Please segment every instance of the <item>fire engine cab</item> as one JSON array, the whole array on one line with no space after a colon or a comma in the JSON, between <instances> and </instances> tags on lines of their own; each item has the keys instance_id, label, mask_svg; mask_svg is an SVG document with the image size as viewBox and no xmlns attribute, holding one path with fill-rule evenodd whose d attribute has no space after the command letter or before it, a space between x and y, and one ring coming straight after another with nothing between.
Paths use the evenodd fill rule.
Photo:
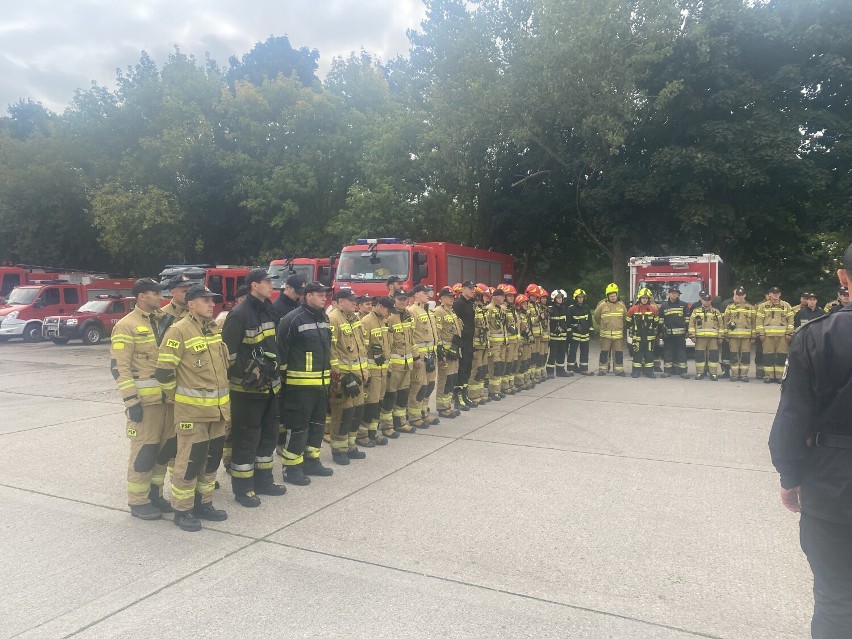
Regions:
<instances>
[{"instance_id":1,"label":"fire engine cab","mask_svg":"<svg viewBox=\"0 0 852 639\"><path fill-rule=\"evenodd\" d=\"M358 294L368 294L372 296L382 296L387 294L386 280L391 276L398 276L407 290L419 284L429 285L436 290L466 280L486 283L493 286L503 283L514 283L514 259L511 255L444 242L431 242L417 243L397 238L378 238L374 239L359 239L355 245L342 247L333 288L350 287Z\"/></svg>"},{"instance_id":2,"label":"fire engine cab","mask_svg":"<svg viewBox=\"0 0 852 639\"><path fill-rule=\"evenodd\" d=\"M44 319L42 327L42 336L56 344L64 345L73 339L81 339L83 343L87 345L96 344L111 335L114 325L132 310L135 305L135 299L118 294L100 294L94 299L87 302L70 315L49 316Z\"/></svg>"},{"instance_id":3,"label":"fire engine cab","mask_svg":"<svg viewBox=\"0 0 852 639\"><path fill-rule=\"evenodd\" d=\"M237 288L243 285L251 267L234 266L186 265L167 265L159 276L164 285L176 275L185 275L195 283L206 286L209 290L220 296L216 301L214 316L223 311L228 311L234 307L236 299L235 295ZM168 300L172 299L169 290L164 290L162 295Z\"/></svg>"},{"instance_id":4,"label":"fire engine cab","mask_svg":"<svg viewBox=\"0 0 852 639\"><path fill-rule=\"evenodd\" d=\"M630 299L635 301L635 294L641 287L648 287L653 293L655 302L660 303L667 299L668 291L673 287L677 287L681 293L680 299L691 307L699 301L699 293L705 289L714 299L725 295L728 287L729 272L719 255L713 254L704 254L699 256L653 256L631 257L628 263L630 271Z\"/></svg>"}]
</instances>

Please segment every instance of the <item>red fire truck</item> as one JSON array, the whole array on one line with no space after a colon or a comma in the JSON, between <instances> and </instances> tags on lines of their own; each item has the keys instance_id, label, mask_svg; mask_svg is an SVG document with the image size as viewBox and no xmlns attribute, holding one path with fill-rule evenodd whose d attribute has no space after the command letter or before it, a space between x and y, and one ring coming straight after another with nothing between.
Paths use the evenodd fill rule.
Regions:
<instances>
[{"instance_id":1,"label":"red fire truck","mask_svg":"<svg viewBox=\"0 0 852 639\"><path fill-rule=\"evenodd\" d=\"M217 266L205 265L167 265L160 274L161 283L165 284L176 275L185 275L195 283L204 285L211 291L221 296L215 307L214 316L224 310L227 311L233 308L236 299L235 295L237 288L243 285L251 267L221 265ZM163 293L165 298L170 299L171 295L167 289Z\"/></svg>"},{"instance_id":2,"label":"red fire truck","mask_svg":"<svg viewBox=\"0 0 852 639\"><path fill-rule=\"evenodd\" d=\"M80 339L85 345L98 344L103 339L111 335L114 325L132 310L135 304L135 299L117 294L103 294L94 299L89 301L69 315L48 316L43 320L42 335L45 339L50 339L53 343L63 345L74 339Z\"/></svg>"},{"instance_id":3,"label":"red fire truck","mask_svg":"<svg viewBox=\"0 0 852 639\"><path fill-rule=\"evenodd\" d=\"M8 296L15 287L34 283L38 281L53 280L62 280L73 283L82 283L84 278L107 277L107 273L100 273L80 271L50 267L17 264L7 264L0 266L0 302Z\"/></svg>"},{"instance_id":4,"label":"red fire truck","mask_svg":"<svg viewBox=\"0 0 852 639\"><path fill-rule=\"evenodd\" d=\"M630 271L630 299L635 301L635 295L639 288L647 287L653 292L655 301L659 303L665 300L669 289L675 285L681 292L681 300L691 306L699 302L699 292L704 289L716 299L728 295L729 270L720 257L715 254L704 254L699 256L653 256L631 257L628 264Z\"/></svg>"},{"instance_id":5,"label":"red fire truck","mask_svg":"<svg viewBox=\"0 0 852 639\"><path fill-rule=\"evenodd\" d=\"M39 341L42 337L42 323L47 316L68 314L79 308L83 301L96 299L101 295L115 294L124 297L129 296L135 279L108 279L104 278L92 279L86 277L84 283L72 283L61 280L42 280L13 289L5 303L0 308L0 341L6 341L14 337L21 337L28 342Z\"/></svg>"},{"instance_id":6,"label":"red fire truck","mask_svg":"<svg viewBox=\"0 0 852 639\"><path fill-rule=\"evenodd\" d=\"M514 283L514 259L511 255L444 242L415 243L394 238L379 238L375 239L361 239L354 245L344 247L341 252L333 288L350 287L357 293L378 296L387 294L386 280L393 275L399 276L406 290L422 283L433 287L436 291L445 286L466 280L486 283L493 286L503 283Z\"/></svg>"},{"instance_id":7,"label":"red fire truck","mask_svg":"<svg viewBox=\"0 0 852 639\"><path fill-rule=\"evenodd\" d=\"M330 287L334 279L336 256L329 258L302 257L277 259L271 261L268 269L271 275L279 277L274 281L276 288L281 288L288 277L295 275L301 276L307 282L318 281Z\"/></svg>"}]
</instances>

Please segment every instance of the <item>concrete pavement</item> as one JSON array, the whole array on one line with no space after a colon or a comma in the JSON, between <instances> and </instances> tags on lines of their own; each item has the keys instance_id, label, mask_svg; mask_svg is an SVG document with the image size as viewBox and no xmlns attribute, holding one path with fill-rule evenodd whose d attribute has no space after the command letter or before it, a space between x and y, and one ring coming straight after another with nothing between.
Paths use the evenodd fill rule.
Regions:
<instances>
[{"instance_id":1,"label":"concrete pavement","mask_svg":"<svg viewBox=\"0 0 852 639\"><path fill-rule=\"evenodd\" d=\"M188 637L400 637L781 638L806 636L812 602L810 572L798 546L797 518L782 508L765 444L780 391L773 385L599 377L558 379L368 452L367 460L336 468L334 476L265 500L257 510L244 510L234 501L224 472L215 502L230 518L195 534L183 533L168 521L144 522L130 517L123 488L127 449L122 407L108 370L107 346L0 343L0 569L5 593L0 601L0 637L148 637L165 633Z\"/></svg>"}]
</instances>

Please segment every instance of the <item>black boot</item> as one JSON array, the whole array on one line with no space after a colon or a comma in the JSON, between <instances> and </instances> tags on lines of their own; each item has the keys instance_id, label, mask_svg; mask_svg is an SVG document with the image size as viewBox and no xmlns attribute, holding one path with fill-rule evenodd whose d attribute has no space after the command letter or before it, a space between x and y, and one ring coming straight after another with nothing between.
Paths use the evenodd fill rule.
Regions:
<instances>
[{"instance_id":1,"label":"black boot","mask_svg":"<svg viewBox=\"0 0 852 639\"><path fill-rule=\"evenodd\" d=\"M287 490L285 486L272 483L266 484L256 485L255 492L260 495L277 496L285 495Z\"/></svg>"},{"instance_id":2,"label":"black boot","mask_svg":"<svg viewBox=\"0 0 852 639\"><path fill-rule=\"evenodd\" d=\"M654 379L657 377L656 376L653 370L648 370L644 371L644 376L648 378Z\"/></svg>"},{"instance_id":3,"label":"black boot","mask_svg":"<svg viewBox=\"0 0 852 639\"><path fill-rule=\"evenodd\" d=\"M350 459L360 460L361 459L365 459L367 455L365 452L361 451L357 448L347 450L346 456Z\"/></svg>"},{"instance_id":4,"label":"black boot","mask_svg":"<svg viewBox=\"0 0 852 639\"><path fill-rule=\"evenodd\" d=\"M638 369L634 368L631 374L631 377L634 378L639 378L641 375L641 371Z\"/></svg>"},{"instance_id":5,"label":"black boot","mask_svg":"<svg viewBox=\"0 0 852 639\"><path fill-rule=\"evenodd\" d=\"M463 387L461 391L461 395L463 403L469 408L474 408L478 407L478 403L470 399L468 395L468 391L467 387Z\"/></svg>"},{"instance_id":6,"label":"black boot","mask_svg":"<svg viewBox=\"0 0 852 639\"><path fill-rule=\"evenodd\" d=\"M350 459L346 451L333 451L332 458L334 462L340 465L350 465Z\"/></svg>"},{"instance_id":7,"label":"black boot","mask_svg":"<svg viewBox=\"0 0 852 639\"><path fill-rule=\"evenodd\" d=\"M453 389L453 406L454 410L463 412L467 412L471 409L464 401L461 397L462 389Z\"/></svg>"},{"instance_id":8,"label":"black boot","mask_svg":"<svg viewBox=\"0 0 852 639\"><path fill-rule=\"evenodd\" d=\"M284 472L283 481L284 481L293 485L302 486L310 485L311 481L304 471L304 467L305 463L303 462L302 464L284 467Z\"/></svg>"},{"instance_id":9,"label":"black boot","mask_svg":"<svg viewBox=\"0 0 852 639\"><path fill-rule=\"evenodd\" d=\"M191 512L193 516L199 519L204 519L210 521L223 521L228 519L227 513L223 510L219 510L214 507L212 503L203 504L201 501L200 495L196 494L194 507Z\"/></svg>"},{"instance_id":10,"label":"black boot","mask_svg":"<svg viewBox=\"0 0 852 639\"><path fill-rule=\"evenodd\" d=\"M150 503L142 505L130 505L130 511L132 516L145 520L155 520L162 519L162 511L154 505Z\"/></svg>"},{"instance_id":11,"label":"black boot","mask_svg":"<svg viewBox=\"0 0 852 639\"><path fill-rule=\"evenodd\" d=\"M388 445L388 438L377 431L369 431L368 436L369 440L373 443L373 446L380 445L378 446Z\"/></svg>"},{"instance_id":12,"label":"black boot","mask_svg":"<svg viewBox=\"0 0 852 639\"><path fill-rule=\"evenodd\" d=\"M248 508L253 508L261 505L261 500L253 490L246 493L235 493L235 500L241 505Z\"/></svg>"},{"instance_id":13,"label":"black boot","mask_svg":"<svg viewBox=\"0 0 852 639\"><path fill-rule=\"evenodd\" d=\"M321 462L319 458L306 458L300 467L305 475L326 477L333 475L333 469L324 466Z\"/></svg>"},{"instance_id":14,"label":"black boot","mask_svg":"<svg viewBox=\"0 0 852 639\"><path fill-rule=\"evenodd\" d=\"M202 530L201 522L194 516L192 511L176 511L174 518L174 524L183 530L189 532L196 532Z\"/></svg>"},{"instance_id":15,"label":"black boot","mask_svg":"<svg viewBox=\"0 0 852 639\"><path fill-rule=\"evenodd\" d=\"M170 502L160 495L160 487L158 486L152 485L149 491L149 498L151 503L162 512L173 512Z\"/></svg>"}]
</instances>

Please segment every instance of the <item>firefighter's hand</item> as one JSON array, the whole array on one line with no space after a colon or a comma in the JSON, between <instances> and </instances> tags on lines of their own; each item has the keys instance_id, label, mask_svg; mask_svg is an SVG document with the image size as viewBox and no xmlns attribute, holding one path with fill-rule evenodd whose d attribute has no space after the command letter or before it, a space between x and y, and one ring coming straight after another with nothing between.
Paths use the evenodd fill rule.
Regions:
<instances>
[{"instance_id":1,"label":"firefighter's hand","mask_svg":"<svg viewBox=\"0 0 852 639\"><path fill-rule=\"evenodd\" d=\"M126 409L126 413L128 418L131 422L137 423L141 423L143 419L143 408L141 403L139 403L131 406Z\"/></svg>"},{"instance_id":2,"label":"firefighter's hand","mask_svg":"<svg viewBox=\"0 0 852 639\"><path fill-rule=\"evenodd\" d=\"M422 359L423 358L415 358L413 364L414 368L418 370L424 367L424 363Z\"/></svg>"},{"instance_id":3,"label":"firefighter's hand","mask_svg":"<svg viewBox=\"0 0 852 639\"><path fill-rule=\"evenodd\" d=\"M792 337L794 336L787 334L789 335L785 335L785 339L787 343L790 343L792 341Z\"/></svg>"},{"instance_id":4,"label":"firefighter's hand","mask_svg":"<svg viewBox=\"0 0 852 639\"><path fill-rule=\"evenodd\" d=\"M780 493L782 504L790 511L794 513L801 513L801 500L800 487L798 486L793 488L787 489L781 488Z\"/></svg>"}]
</instances>

